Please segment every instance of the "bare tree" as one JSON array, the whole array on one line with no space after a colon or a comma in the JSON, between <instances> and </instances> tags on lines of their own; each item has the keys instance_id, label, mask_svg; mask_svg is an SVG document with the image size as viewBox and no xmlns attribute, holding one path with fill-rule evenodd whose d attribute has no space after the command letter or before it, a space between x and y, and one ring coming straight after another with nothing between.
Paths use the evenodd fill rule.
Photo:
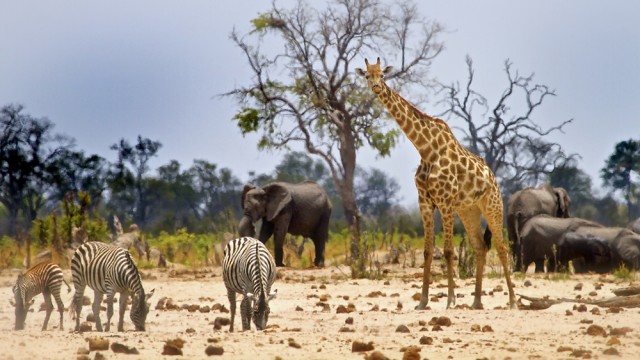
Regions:
<instances>
[{"instance_id":1,"label":"bare tree","mask_svg":"<svg viewBox=\"0 0 640 360\"><path fill-rule=\"evenodd\" d=\"M544 137L556 131L562 131L564 126L572 122L571 118L554 127L544 128L534 121L533 114L548 96L556 96L555 91L544 85L532 83L534 75L524 76L513 70L511 61L506 60L504 69L507 77L507 86L493 107L484 96L473 90L474 72L472 59L467 55L466 61L468 72L468 79L462 88L458 82L450 85L440 84L440 91L443 95L443 103L446 109L442 116L456 117L464 121L466 128L459 128L464 134L463 142L471 151L484 158L499 180L504 191L508 193L528 185L533 185L547 177L557 166L561 166L576 158L576 154L566 155L560 144L546 141ZM524 105L515 104L519 99L524 99Z\"/></svg>"},{"instance_id":2,"label":"bare tree","mask_svg":"<svg viewBox=\"0 0 640 360\"><path fill-rule=\"evenodd\" d=\"M396 144L400 131L386 120L388 116L369 89L354 80L350 73L353 61L362 62L367 55L374 58L378 56L400 63L399 69L393 76L397 87L414 84L429 85L426 74L431 62L442 50L444 46L436 39L443 29L439 24L422 18L412 2L401 2L390 6L371 0L335 0L323 10L315 10L301 0L290 10L278 8L274 2L271 9L252 20L254 30L243 37L234 30L230 37L245 54L252 73L251 83L225 94L236 98L241 107L234 118L243 134L257 132L263 135L257 147L261 149L289 149L292 144L302 145L308 153L323 160L330 171L334 185L341 197L347 221L353 225L359 218L354 189L354 178L356 166L356 152L364 146L369 146L385 157ZM274 35L277 42L277 46L266 42L267 35Z\"/></svg>"}]
</instances>

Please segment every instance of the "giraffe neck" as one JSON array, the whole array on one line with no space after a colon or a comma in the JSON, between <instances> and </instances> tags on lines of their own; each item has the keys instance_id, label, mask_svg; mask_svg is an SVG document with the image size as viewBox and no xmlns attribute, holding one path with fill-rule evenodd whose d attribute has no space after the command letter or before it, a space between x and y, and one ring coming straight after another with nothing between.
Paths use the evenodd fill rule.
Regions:
<instances>
[{"instance_id":1,"label":"giraffe neck","mask_svg":"<svg viewBox=\"0 0 640 360\"><path fill-rule=\"evenodd\" d=\"M451 131L446 123L440 119L434 118L423 113L412 104L401 96L398 92L391 88L383 82L383 90L376 95L401 128L405 134L417 149L423 159L429 154L433 156L439 150L452 142L457 143Z\"/></svg>"}]
</instances>

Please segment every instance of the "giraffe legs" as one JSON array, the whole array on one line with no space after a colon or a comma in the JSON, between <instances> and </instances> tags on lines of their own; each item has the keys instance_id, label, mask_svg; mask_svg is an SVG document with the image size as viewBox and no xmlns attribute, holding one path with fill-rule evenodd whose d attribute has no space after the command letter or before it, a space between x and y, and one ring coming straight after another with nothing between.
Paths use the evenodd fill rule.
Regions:
<instances>
[{"instance_id":1,"label":"giraffe legs","mask_svg":"<svg viewBox=\"0 0 640 360\"><path fill-rule=\"evenodd\" d=\"M453 276L454 272L454 268L453 234L454 214L453 209L447 208L439 209L442 217L442 221L444 238L444 257L446 262L447 272L448 295L447 300L447 308L450 308L452 305L455 306L455 296L454 292L455 284Z\"/></svg>"},{"instance_id":2,"label":"giraffe legs","mask_svg":"<svg viewBox=\"0 0 640 360\"><path fill-rule=\"evenodd\" d=\"M483 307L481 300L482 290L482 284L484 268L486 263L486 254L488 250L483 241L481 226L481 214L480 209L476 207L472 207L472 208L459 211L458 214L470 240L470 244L474 247L476 266L476 277L474 297L472 308L477 309L482 309Z\"/></svg>"},{"instance_id":3,"label":"giraffe legs","mask_svg":"<svg viewBox=\"0 0 640 360\"><path fill-rule=\"evenodd\" d=\"M426 190L419 190L419 201L425 236L423 257L424 255L423 280L421 296L419 304L414 308L417 310L422 310L426 308L429 300L429 294L430 272L434 249L434 206L428 199L426 195ZM421 189L420 184L417 189ZM415 183L419 183L417 179Z\"/></svg>"},{"instance_id":4,"label":"giraffe legs","mask_svg":"<svg viewBox=\"0 0 640 360\"><path fill-rule=\"evenodd\" d=\"M512 309L517 309L516 299L510 275L509 262L509 258L506 245L504 240L502 228L502 208L501 205L492 218L485 215L490 230L491 230L496 249L503 268L503 272L505 276L508 289L509 299L509 307Z\"/></svg>"}]
</instances>

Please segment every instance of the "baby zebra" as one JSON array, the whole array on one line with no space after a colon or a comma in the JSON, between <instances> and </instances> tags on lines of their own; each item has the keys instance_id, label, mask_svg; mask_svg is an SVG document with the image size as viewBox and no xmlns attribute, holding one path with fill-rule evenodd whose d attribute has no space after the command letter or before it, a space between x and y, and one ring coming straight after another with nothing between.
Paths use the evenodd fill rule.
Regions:
<instances>
[{"instance_id":1,"label":"baby zebra","mask_svg":"<svg viewBox=\"0 0 640 360\"><path fill-rule=\"evenodd\" d=\"M15 300L15 330L20 330L24 329L26 317L29 308L33 303L33 297L38 294L42 293L46 304L46 314L42 330L46 330L51 313L54 307L51 300L51 294L55 298L60 316L60 330L63 330L63 321L64 305L60 297L60 289L63 282L67 285L68 293L71 290L68 284L64 279L62 270L59 266L50 262L42 262L32 267L24 274L19 275L13 289Z\"/></svg>"},{"instance_id":2,"label":"baby zebra","mask_svg":"<svg viewBox=\"0 0 640 360\"><path fill-rule=\"evenodd\" d=\"M105 326L105 331L109 331L111 318L113 314L113 299L117 291L120 293L118 331L124 331L123 325L124 315L129 295L132 295L132 304L130 312L130 317L137 331L145 331L145 323L149 308L146 302L153 294L154 290L145 295L138 270L132 260L130 253L124 249L99 242L87 242L77 248L72 259L71 268L75 292L73 302L76 318L76 325L75 330L79 332L80 324L80 316L83 304L84 291L87 285L94 291L94 299L92 307L96 322L96 331L103 331L101 320L99 316L103 295L107 294L107 322Z\"/></svg>"},{"instance_id":3,"label":"baby zebra","mask_svg":"<svg viewBox=\"0 0 640 360\"><path fill-rule=\"evenodd\" d=\"M241 304L241 316L243 331L249 330L252 317L255 325L258 330L266 329L269 313L269 301L276 296L277 290L271 293L271 287L276 278L275 261L263 243L252 237L242 237L229 242L224 250L223 271L223 277L230 303L230 332L234 331L234 320L236 308L236 293L244 294Z\"/></svg>"}]
</instances>

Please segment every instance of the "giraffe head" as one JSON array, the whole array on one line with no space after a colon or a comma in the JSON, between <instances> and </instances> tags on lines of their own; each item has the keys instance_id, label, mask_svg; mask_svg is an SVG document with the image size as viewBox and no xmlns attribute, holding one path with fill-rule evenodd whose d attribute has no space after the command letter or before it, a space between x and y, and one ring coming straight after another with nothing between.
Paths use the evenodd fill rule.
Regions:
<instances>
[{"instance_id":1,"label":"giraffe head","mask_svg":"<svg viewBox=\"0 0 640 360\"><path fill-rule=\"evenodd\" d=\"M364 76L367 80L369 85L373 92L377 94L381 92L383 88L383 81L384 75L390 73L393 68L392 66L387 66L382 70L380 64L380 59L378 56L376 64L370 64L366 58L365 60L366 70L359 68L355 68L356 74Z\"/></svg>"}]
</instances>

